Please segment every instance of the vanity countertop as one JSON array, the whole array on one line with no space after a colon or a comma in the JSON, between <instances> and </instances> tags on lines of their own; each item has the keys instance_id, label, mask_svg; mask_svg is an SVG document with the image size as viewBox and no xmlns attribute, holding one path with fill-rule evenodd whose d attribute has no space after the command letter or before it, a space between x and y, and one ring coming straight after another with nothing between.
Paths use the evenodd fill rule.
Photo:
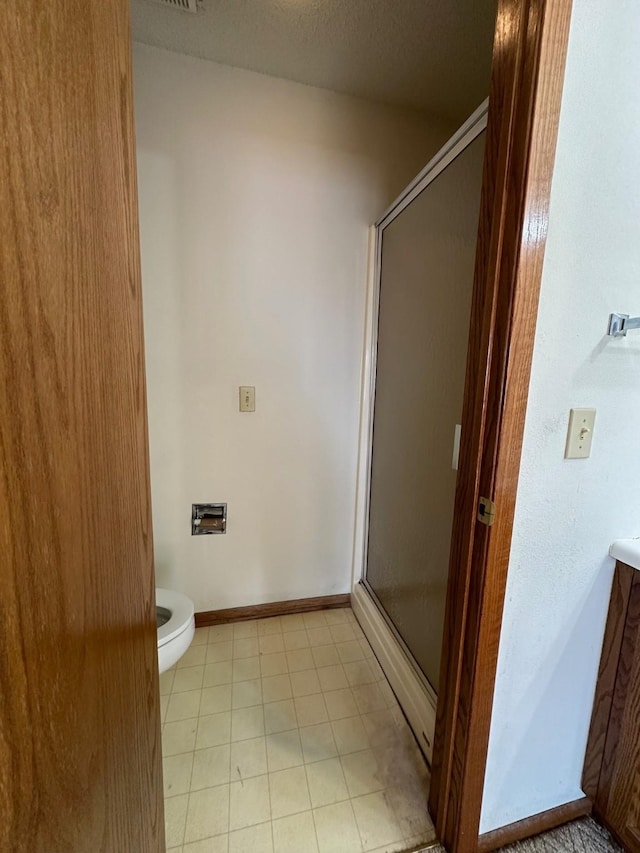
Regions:
<instances>
[{"instance_id":1,"label":"vanity countertop","mask_svg":"<svg viewBox=\"0 0 640 853\"><path fill-rule=\"evenodd\" d=\"M630 538L628 539L619 539L614 541L610 546L609 553L611 557L636 569L640 570L640 538Z\"/></svg>"}]
</instances>

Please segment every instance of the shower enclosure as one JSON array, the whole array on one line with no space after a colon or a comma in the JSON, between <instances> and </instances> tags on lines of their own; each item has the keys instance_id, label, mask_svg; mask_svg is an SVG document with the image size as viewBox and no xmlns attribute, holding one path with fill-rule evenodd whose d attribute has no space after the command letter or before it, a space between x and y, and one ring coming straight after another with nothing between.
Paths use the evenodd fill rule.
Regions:
<instances>
[{"instance_id":1,"label":"shower enclosure","mask_svg":"<svg viewBox=\"0 0 640 853\"><path fill-rule=\"evenodd\" d=\"M376 224L366 386L362 466L366 472L360 511L364 519L361 552L362 578L354 591L354 607L427 757L430 759L438 686L461 420L483 164L487 103L478 109Z\"/></svg>"}]
</instances>

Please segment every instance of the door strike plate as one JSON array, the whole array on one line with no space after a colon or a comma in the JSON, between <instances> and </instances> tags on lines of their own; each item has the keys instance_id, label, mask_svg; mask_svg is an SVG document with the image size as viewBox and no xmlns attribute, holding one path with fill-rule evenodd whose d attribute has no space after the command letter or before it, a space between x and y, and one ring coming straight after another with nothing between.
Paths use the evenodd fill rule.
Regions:
<instances>
[{"instance_id":1,"label":"door strike plate","mask_svg":"<svg viewBox=\"0 0 640 853\"><path fill-rule=\"evenodd\" d=\"M495 519L496 509L495 503L485 497L480 497L477 518L478 521L487 526L492 525Z\"/></svg>"}]
</instances>

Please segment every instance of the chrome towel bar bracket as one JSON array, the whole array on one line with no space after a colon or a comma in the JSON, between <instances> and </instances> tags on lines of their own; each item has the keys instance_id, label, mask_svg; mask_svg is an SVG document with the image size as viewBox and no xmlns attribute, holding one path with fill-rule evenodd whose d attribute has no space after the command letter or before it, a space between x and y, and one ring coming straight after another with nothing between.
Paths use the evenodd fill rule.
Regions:
<instances>
[{"instance_id":1,"label":"chrome towel bar bracket","mask_svg":"<svg viewBox=\"0 0 640 853\"><path fill-rule=\"evenodd\" d=\"M629 330L640 329L640 317L633 318L626 314L617 313L613 313L609 315L608 336L619 337L626 336Z\"/></svg>"}]
</instances>

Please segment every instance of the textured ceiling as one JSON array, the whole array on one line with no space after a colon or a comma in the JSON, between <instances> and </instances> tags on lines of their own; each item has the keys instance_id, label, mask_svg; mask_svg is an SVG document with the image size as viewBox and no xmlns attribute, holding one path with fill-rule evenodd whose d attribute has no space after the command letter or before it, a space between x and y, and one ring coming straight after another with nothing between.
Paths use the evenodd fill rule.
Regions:
<instances>
[{"instance_id":1,"label":"textured ceiling","mask_svg":"<svg viewBox=\"0 0 640 853\"><path fill-rule=\"evenodd\" d=\"M488 94L491 49L497 0L204 0L197 15L164 7L150 0L132 0L133 36L136 41L304 83L387 103L409 106L460 121L470 114Z\"/></svg>"}]
</instances>

